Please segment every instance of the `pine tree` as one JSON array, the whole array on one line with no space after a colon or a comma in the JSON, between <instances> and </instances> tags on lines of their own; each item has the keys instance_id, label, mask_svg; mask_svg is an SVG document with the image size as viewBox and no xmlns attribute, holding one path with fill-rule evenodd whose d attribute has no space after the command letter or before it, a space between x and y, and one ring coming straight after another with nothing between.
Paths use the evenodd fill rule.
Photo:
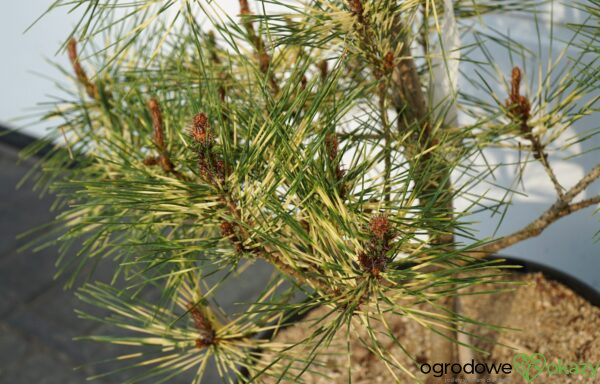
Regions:
<instances>
[{"instance_id":1,"label":"pine tree","mask_svg":"<svg viewBox=\"0 0 600 384\"><path fill-rule=\"evenodd\" d=\"M452 0L239 0L237 17L230 17L217 1L163 1L55 0L50 11L66 7L82 11L83 17L63 47L72 63L63 73L77 85L52 105L43 119L59 121L44 142L55 146L40 162L39 185L57 194L58 225L37 242L61 243L60 273L69 275L68 286L75 286L81 273L105 258L113 261L115 278L110 285L87 278L77 295L107 315L79 314L126 331L126 336L92 336L95 340L131 346L136 351L118 358L131 364L130 382L166 382L188 370L194 372L194 382L200 382L208 364L215 364L224 382L260 382L268 378L297 383L304 372L318 368L324 348L341 331L349 343L356 328L368 329L371 339L362 341L400 383L415 379L382 345L390 341L402 345L385 321L391 316L407 316L437 334L431 347L442 361L455 358L459 348L474 348L462 326L477 321L461 315L457 305L464 288L485 284L506 274L505 267L485 257L532 237L562 217L600 202L600 196L578 198L600 175L600 165L592 169L575 186L563 187L552 165L553 158L574 145L593 138L598 129L570 138L568 130L584 117L597 114L599 1L593 0L572 4L589 16L583 24L555 25L572 31L573 39L561 43L561 54L550 57L547 63L510 36L480 26L482 14L523 14L539 27L543 1ZM497 238L478 238L468 215L483 209L503 217L519 183L533 164L540 164L555 188L556 202L536 220L512 234ZM251 279L249 265L269 262L276 270L258 297L241 313L224 313L215 298L222 286L236 274ZM320 306L330 309L308 336L289 345L274 341L274 335L300 315ZM518 164L498 163L477 167L491 147L520 154ZM496 44L516 62L511 72L503 72L495 63L490 46ZM494 172L501 168L516 169L515 186L503 189L493 183ZM504 194L502 198L475 195L474 188L486 184ZM466 210L456 209L457 198L472 202ZM430 311L414 310L416 303L428 303ZM458 72L473 91L460 87Z\"/></svg>"}]
</instances>

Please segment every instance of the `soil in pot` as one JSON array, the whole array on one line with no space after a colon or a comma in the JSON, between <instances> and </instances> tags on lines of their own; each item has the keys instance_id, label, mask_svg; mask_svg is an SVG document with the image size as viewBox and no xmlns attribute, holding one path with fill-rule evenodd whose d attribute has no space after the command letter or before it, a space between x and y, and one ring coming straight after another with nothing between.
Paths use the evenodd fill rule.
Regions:
<instances>
[{"instance_id":1,"label":"soil in pot","mask_svg":"<svg viewBox=\"0 0 600 384\"><path fill-rule=\"evenodd\" d=\"M473 344L489 353L488 357L475 353L475 359L483 363L494 364L509 363L512 367L511 374L506 374L454 375L458 382L490 382L529 383L526 379L517 373L512 359L520 352L531 356L537 353L544 355L547 365L557 363L588 363L596 367L600 362L600 310L562 284L546 278L540 273L514 273L511 279L525 283L512 291L493 295L474 295L461 297L462 310L465 315L478 320L520 330L516 331L494 331L476 326L469 326L464 329L490 339L471 339ZM434 379L420 372L419 365L427 363L431 365L443 362L431 362L428 347L431 333L412 320L399 316L388 318L388 324L404 347L415 357L417 364L404 354L400 347L388 339L382 338L383 347L420 380L443 383L443 379ZM385 366L359 339L368 340L369 335L358 327L351 330L351 367L352 383L359 384L374 383L417 382L405 373L398 371L398 381L391 375ZM338 332L320 365L311 367L312 372L306 372L302 377L303 382L316 384L349 383L346 332ZM311 320L318 319L328 312L327 308L313 310L303 322L281 331L275 339L281 342L297 342L313 332ZM600 383L600 368L592 378L589 366L586 374L550 374L546 368L533 378L532 383L554 382L559 383ZM530 371L530 377L538 372L533 367Z\"/></svg>"}]
</instances>

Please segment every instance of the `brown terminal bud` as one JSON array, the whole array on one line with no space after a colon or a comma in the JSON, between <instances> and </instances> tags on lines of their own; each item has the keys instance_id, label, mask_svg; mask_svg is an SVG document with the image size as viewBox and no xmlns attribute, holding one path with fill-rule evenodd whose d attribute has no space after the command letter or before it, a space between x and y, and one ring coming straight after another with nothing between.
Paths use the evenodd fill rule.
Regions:
<instances>
[{"instance_id":1,"label":"brown terminal bud","mask_svg":"<svg viewBox=\"0 0 600 384\"><path fill-rule=\"evenodd\" d=\"M194 116L194 127L197 128L205 130L209 127L209 124L207 116L203 113L199 113Z\"/></svg>"},{"instance_id":2,"label":"brown terminal bud","mask_svg":"<svg viewBox=\"0 0 600 384\"><path fill-rule=\"evenodd\" d=\"M519 67L514 67L511 76L511 91L506 103L507 108L509 108L509 116L520 120L520 125L522 133L528 133L532 130L527 123L530 116L531 106L528 99L520 94L520 88L522 77L522 73Z\"/></svg>"},{"instance_id":3,"label":"brown terminal bud","mask_svg":"<svg viewBox=\"0 0 600 384\"><path fill-rule=\"evenodd\" d=\"M269 55L265 52L261 52L259 56L259 64L261 72L265 73L268 71L270 62L270 58Z\"/></svg>"},{"instance_id":4,"label":"brown terminal bud","mask_svg":"<svg viewBox=\"0 0 600 384\"><path fill-rule=\"evenodd\" d=\"M148 105L151 115L153 124L154 132L154 142L160 152L164 152L165 148L163 122L162 115L158 101L154 98L149 100Z\"/></svg>"},{"instance_id":5,"label":"brown terminal bud","mask_svg":"<svg viewBox=\"0 0 600 384\"><path fill-rule=\"evenodd\" d=\"M223 221L220 226L221 233L224 237L228 237L234 234L234 230L233 226L230 222L226 221Z\"/></svg>"},{"instance_id":6,"label":"brown terminal bud","mask_svg":"<svg viewBox=\"0 0 600 384\"><path fill-rule=\"evenodd\" d=\"M511 83L512 87L511 91L511 95L515 100L518 99L522 75L520 68L516 67L514 67L512 71L511 78Z\"/></svg>"},{"instance_id":7,"label":"brown terminal bud","mask_svg":"<svg viewBox=\"0 0 600 384\"><path fill-rule=\"evenodd\" d=\"M350 7L352 12L357 16L360 23L364 24L365 20L364 19L364 11L363 6L361 0L349 0L350 2Z\"/></svg>"},{"instance_id":8,"label":"brown terminal bud","mask_svg":"<svg viewBox=\"0 0 600 384\"><path fill-rule=\"evenodd\" d=\"M71 63L75 68L74 68L77 75L79 75L78 70L77 70L80 65L78 57L77 46L77 42L75 38L71 38L68 43L67 48L69 59Z\"/></svg>"},{"instance_id":9,"label":"brown terminal bud","mask_svg":"<svg viewBox=\"0 0 600 384\"><path fill-rule=\"evenodd\" d=\"M389 51L388 51L385 56L383 62L384 72L389 73L393 70L394 66L394 56L393 52Z\"/></svg>"},{"instance_id":10,"label":"brown terminal bud","mask_svg":"<svg viewBox=\"0 0 600 384\"><path fill-rule=\"evenodd\" d=\"M325 60L321 60L317 65L320 71L321 79L324 80L325 80L328 74L328 62Z\"/></svg>"},{"instance_id":11,"label":"brown terminal bud","mask_svg":"<svg viewBox=\"0 0 600 384\"><path fill-rule=\"evenodd\" d=\"M373 235L379 239L383 239L390 231L390 224L389 220L386 215L382 214L372 218L369 224L369 229Z\"/></svg>"},{"instance_id":12,"label":"brown terminal bud","mask_svg":"<svg viewBox=\"0 0 600 384\"><path fill-rule=\"evenodd\" d=\"M338 154L338 145L339 145L337 137L335 133L328 133L325 139L326 150L328 156L331 161L335 160Z\"/></svg>"},{"instance_id":13,"label":"brown terminal bud","mask_svg":"<svg viewBox=\"0 0 600 384\"><path fill-rule=\"evenodd\" d=\"M247 0L239 0L240 8L240 14L242 15L246 15L250 14L250 10L249 5Z\"/></svg>"},{"instance_id":14,"label":"brown terminal bud","mask_svg":"<svg viewBox=\"0 0 600 384\"><path fill-rule=\"evenodd\" d=\"M87 93L90 98L95 98L97 94L97 88L89 79L79 60L77 49L77 42L75 38L71 38L68 43L67 48L69 59L78 80L85 88Z\"/></svg>"},{"instance_id":15,"label":"brown terminal bud","mask_svg":"<svg viewBox=\"0 0 600 384\"><path fill-rule=\"evenodd\" d=\"M206 144L210 141L210 131L209 133L210 124L207 117L204 113L199 113L194 116L193 125L191 129L191 134L195 142Z\"/></svg>"},{"instance_id":16,"label":"brown terminal bud","mask_svg":"<svg viewBox=\"0 0 600 384\"><path fill-rule=\"evenodd\" d=\"M195 327L199 333L200 337L196 340L195 345L199 348L214 344L215 340L215 333L213 329L212 325L209 320L201 310L194 303L189 303L187 306L188 312L191 316Z\"/></svg>"},{"instance_id":17,"label":"brown terminal bud","mask_svg":"<svg viewBox=\"0 0 600 384\"><path fill-rule=\"evenodd\" d=\"M147 166L153 166L158 164L160 160L160 158L153 156L148 156L143 160L143 164Z\"/></svg>"}]
</instances>

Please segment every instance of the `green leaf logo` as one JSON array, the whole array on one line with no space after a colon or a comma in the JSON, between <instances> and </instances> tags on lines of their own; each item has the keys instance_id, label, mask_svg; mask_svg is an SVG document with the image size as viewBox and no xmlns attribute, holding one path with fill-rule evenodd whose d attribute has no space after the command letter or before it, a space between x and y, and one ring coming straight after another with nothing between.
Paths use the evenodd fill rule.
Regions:
<instances>
[{"instance_id":1,"label":"green leaf logo","mask_svg":"<svg viewBox=\"0 0 600 384\"><path fill-rule=\"evenodd\" d=\"M523 353L518 353L513 359L513 363L517 372L527 380L527 382L531 383L531 381L543 371L546 365L546 360L543 354L537 353L531 356L531 357Z\"/></svg>"}]
</instances>

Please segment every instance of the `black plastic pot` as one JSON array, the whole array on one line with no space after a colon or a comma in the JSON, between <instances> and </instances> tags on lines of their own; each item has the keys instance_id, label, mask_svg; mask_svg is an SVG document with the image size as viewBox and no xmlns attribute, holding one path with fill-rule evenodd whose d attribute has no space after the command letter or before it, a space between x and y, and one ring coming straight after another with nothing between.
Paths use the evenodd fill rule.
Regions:
<instances>
[{"instance_id":1,"label":"black plastic pot","mask_svg":"<svg viewBox=\"0 0 600 384\"><path fill-rule=\"evenodd\" d=\"M487 258L493 260L504 259L506 265L518 265L523 267L514 270L516 273L533 273L540 272L547 278L563 284L575 292L580 296L596 307L600 307L600 292L591 286L575 277L565 272L549 266L532 261L529 261L501 255L494 255Z\"/></svg>"}]
</instances>

